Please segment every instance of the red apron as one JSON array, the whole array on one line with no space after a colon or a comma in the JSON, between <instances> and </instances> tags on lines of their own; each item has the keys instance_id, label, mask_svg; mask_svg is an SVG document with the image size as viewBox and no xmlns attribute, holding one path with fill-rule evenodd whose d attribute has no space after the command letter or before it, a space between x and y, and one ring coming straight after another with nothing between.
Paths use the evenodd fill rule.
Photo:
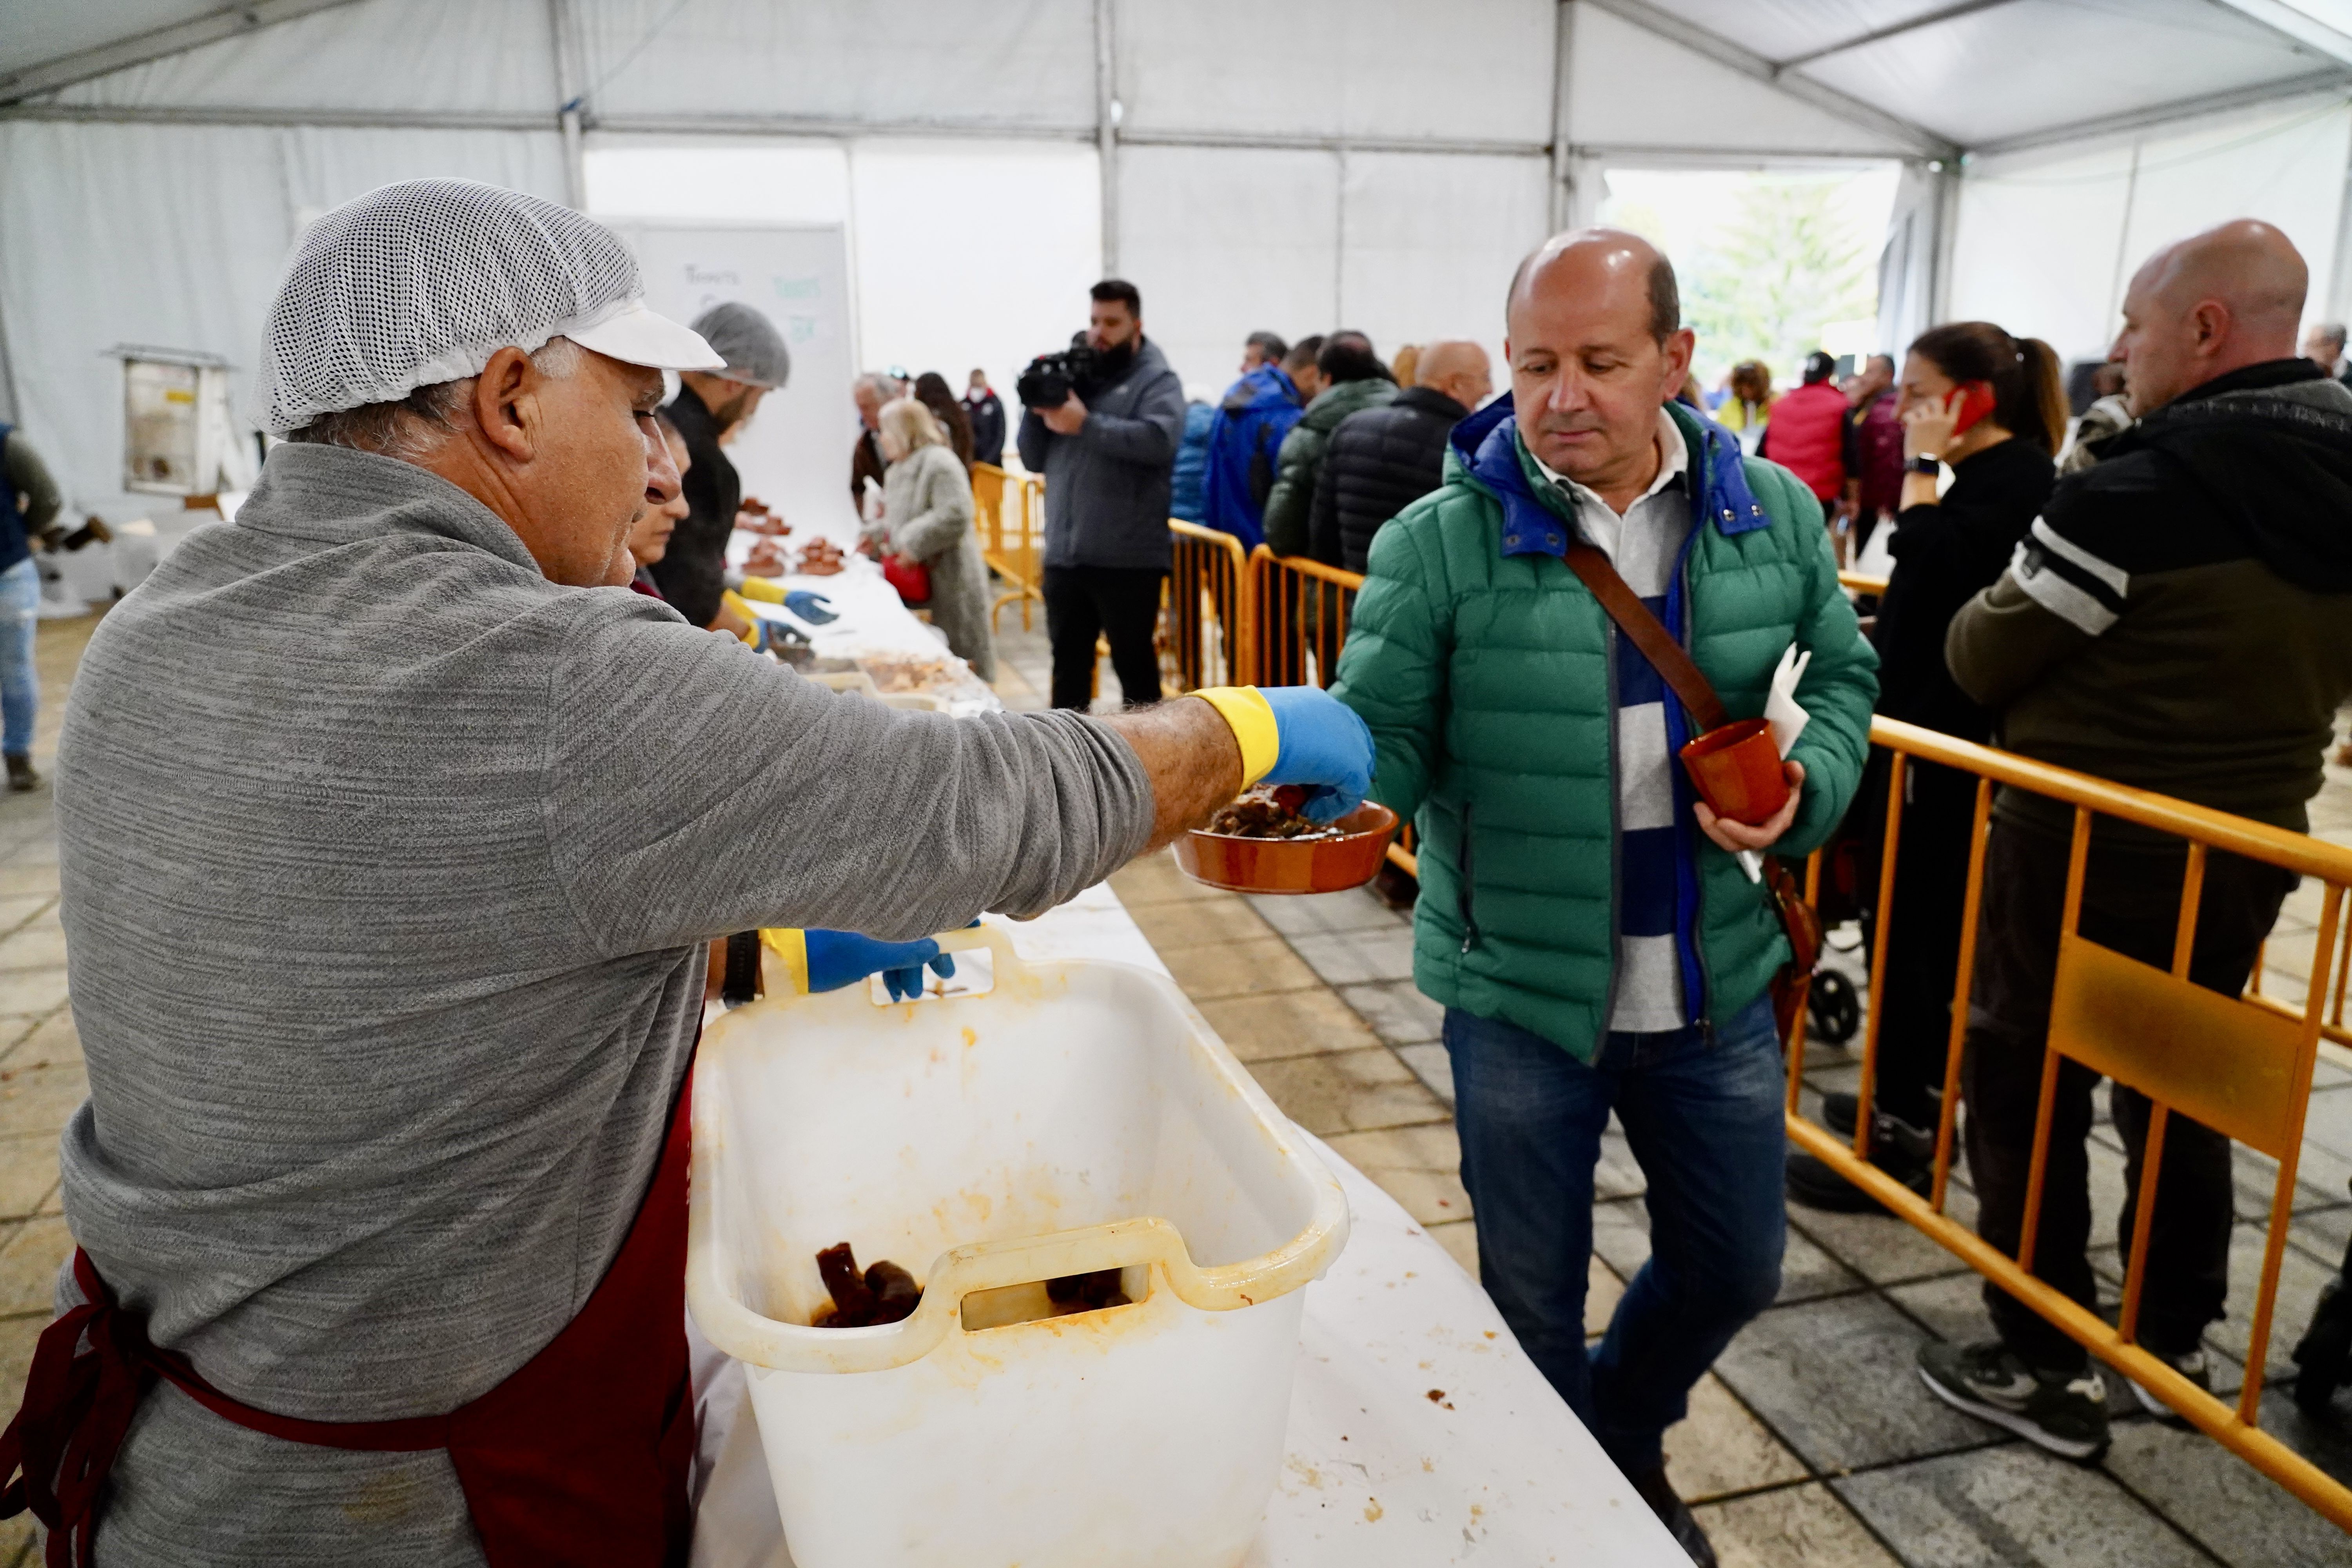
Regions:
<instances>
[{"instance_id":1,"label":"red apron","mask_svg":"<svg viewBox=\"0 0 2352 1568\"><path fill-rule=\"evenodd\" d=\"M89 1568L100 1490L142 1394L162 1375L223 1419L282 1439L345 1450L377 1452L448 1450L490 1568L684 1564L692 1529L688 1475L696 1443L684 1321L690 1080L680 1094L651 1186L620 1252L580 1314L536 1355L490 1392L446 1415L374 1422L337 1423L280 1416L245 1405L211 1387L183 1355L148 1344L140 1314L121 1308L86 1255L77 1250L73 1268L86 1300L41 1333L20 1410L0 1438L0 1518L30 1510L48 1529L48 1568Z\"/></svg>"}]
</instances>

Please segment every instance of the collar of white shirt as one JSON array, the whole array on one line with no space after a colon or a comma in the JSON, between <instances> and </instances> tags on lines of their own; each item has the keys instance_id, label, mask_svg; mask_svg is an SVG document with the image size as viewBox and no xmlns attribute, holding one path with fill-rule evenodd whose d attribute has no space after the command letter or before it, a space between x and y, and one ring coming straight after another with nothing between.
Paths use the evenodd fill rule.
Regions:
<instances>
[{"instance_id":1,"label":"collar of white shirt","mask_svg":"<svg viewBox=\"0 0 2352 1568\"><path fill-rule=\"evenodd\" d=\"M1619 513L1595 490L1554 469L1536 457L1536 465L1551 483L1577 503L1580 523L1594 542L1613 557L1624 514ZM1680 429L1663 405L1658 412L1657 448L1661 458L1657 474L1649 487L1626 510L1627 514L1643 500L1657 495L1688 469L1688 451Z\"/></svg>"}]
</instances>

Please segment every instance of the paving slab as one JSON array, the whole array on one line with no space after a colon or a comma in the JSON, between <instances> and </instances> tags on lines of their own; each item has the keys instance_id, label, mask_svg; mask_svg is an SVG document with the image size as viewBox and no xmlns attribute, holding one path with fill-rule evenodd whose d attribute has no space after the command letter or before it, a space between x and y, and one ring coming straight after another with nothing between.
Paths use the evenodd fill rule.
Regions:
<instances>
[{"instance_id":1,"label":"paving slab","mask_svg":"<svg viewBox=\"0 0 2352 1568\"><path fill-rule=\"evenodd\" d=\"M13 1016L39 1016L49 1014L68 1000L67 972L61 963L53 967L0 973L0 1018Z\"/></svg>"},{"instance_id":2,"label":"paving slab","mask_svg":"<svg viewBox=\"0 0 2352 1568\"><path fill-rule=\"evenodd\" d=\"M1325 987L1200 1000L1195 1003L1206 1020L1244 1063L1380 1046L1379 1040L1356 1014Z\"/></svg>"},{"instance_id":3,"label":"paving slab","mask_svg":"<svg viewBox=\"0 0 2352 1568\"><path fill-rule=\"evenodd\" d=\"M1715 1373L1817 1471L1835 1472L1981 1446L1995 1431L1937 1401L1917 1378L1915 1355L1923 1337L1918 1327L1874 1294L1855 1294L1769 1309L1741 1331L1717 1362Z\"/></svg>"},{"instance_id":4,"label":"paving slab","mask_svg":"<svg viewBox=\"0 0 2352 1568\"><path fill-rule=\"evenodd\" d=\"M1944 1456L1832 1481L1832 1489L1885 1538L1899 1542L1909 1568L2210 1568L2210 1559L2101 1471L2062 1461L2020 1441L2000 1447Z\"/></svg>"},{"instance_id":5,"label":"paving slab","mask_svg":"<svg viewBox=\"0 0 2352 1568\"><path fill-rule=\"evenodd\" d=\"M1455 1102L1455 1092L1449 1053L1442 1044L1434 1042L1391 1047L1397 1056L1451 1111Z\"/></svg>"},{"instance_id":6,"label":"paving slab","mask_svg":"<svg viewBox=\"0 0 2352 1568\"><path fill-rule=\"evenodd\" d=\"M71 1253L75 1243L61 1216L37 1216L18 1224L0 1244L0 1314L47 1313L53 1306L55 1279L59 1266Z\"/></svg>"},{"instance_id":7,"label":"paving slab","mask_svg":"<svg viewBox=\"0 0 2352 1568\"><path fill-rule=\"evenodd\" d=\"M1697 1506L1693 1510L1715 1550L1721 1568L1904 1568L1900 1560L1889 1552L1825 1483L1814 1482Z\"/></svg>"},{"instance_id":8,"label":"paving slab","mask_svg":"<svg viewBox=\"0 0 2352 1568\"><path fill-rule=\"evenodd\" d=\"M1286 1114L1318 1136L1445 1121L1448 1110L1387 1047L1375 1043L1364 1048L1259 1061L1250 1067L1254 1077Z\"/></svg>"},{"instance_id":9,"label":"paving slab","mask_svg":"<svg viewBox=\"0 0 2352 1568\"><path fill-rule=\"evenodd\" d=\"M82 1062L78 1059L42 1066L0 1066L0 1136L45 1133L53 1138L89 1093Z\"/></svg>"},{"instance_id":10,"label":"paving slab","mask_svg":"<svg viewBox=\"0 0 2352 1568\"><path fill-rule=\"evenodd\" d=\"M56 1194L59 1185L58 1135L51 1131L0 1138L0 1219L24 1218L39 1212ZM5 1384L0 1384L0 1399L5 1399Z\"/></svg>"},{"instance_id":11,"label":"paving slab","mask_svg":"<svg viewBox=\"0 0 2352 1568\"><path fill-rule=\"evenodd\" d=\"M1177 948L1213 945L1239 940L1270 938L1276 933L1239 898L1216 900L1178 900L1142 906L1131 911L1138 926L1156 949L1164 952Z\"/></svg>"},{"instance_id":12,"label":"paving slab","mask_svg":"<svg viewBox=\"0 0 2352 1568\"><path fill-rule=\"evenodd\" d=\"M2291 1246L2282 1255L2280 1279L2266 1360L2266 1380L2294 1375L2291 1351L2311 1319L2319 1291L2336 1271ZM2209 1328L2204 1342L2210 1348L2242 1363L2246 1358L2252 1330L2252 1318L2266 1243L2263 1227L2242 1222L2233 1228L2229 1262L2230 1289L2224 1321ZM2119 1293L2125 1260L2111 1248L2093 1259L2093 1268L2104 1285L2102 1294Z\"/></svg>"},{"instance_id":13,"label":"paving slab","mask_svg":"<svg viewBox=\"0 0 2352 1568\"><path fill-rule=\"evenodd\" d=\"M1290 946L1328 984L1343 985L1381 982L1411 982L1413 972L1413 938L1409 929L1392 926L1384 930L1363 930L1291 937Z\"/></svg>"},{"instance_id":14,"label":"paving slab","mask_svg":"<svg viewBox=\"0 0 2352 1568\"><path fill-rule=\"evenodd\" d=\"M2269 1479L2202 1433L2151 1421L2117 1425L2103 1466L2150 1506L2231 1568L2296 1568L2352 1562L2352 1539Z\"/></svg>"},{"instance_id":15,"label":"paving slab","mask_svg":"<svg viewBox=\"0 0 2352 1568\"><path fill-rule=\"evenodd\" d=\"M1868 1281L1881 1285L1953 1273L1967 1268L1967 1264L1910 1224L1883 1212L1862 1214L1832 1213L1791 1203L1788 1210L1790 1226ZM1973 1226L1977 1213L1974 1196L1956 1184L1948 1190L1945 1213L1961 1225Z\"/></svg>"},{"instance_id":16,"label":"paving slab","mask_svg":"<svg viewBox=\"0 0 2352 1568\"><path fill-rule=\"evenodd\" d=\"M1213 944L1166 949L1160 954L1177 985L1197 1004L1207 999L1309 988L1318 984L1315 974L1277 935ZM0 976L0 987L5 987L5 976Z\"/></svg>"},{"instance_id":17,"label":"paving slab","mask_svg":"<svg viewBox=\"0 0 2352 1568\"><path fill-rule=\"evenodd\" d=\"M1287 936L1304 936L1371 930L1385 931L1409 927L1410 918L1387 908L1367 889L1358 889L1336 893L1315 895L1251 895L1246 901L1272 928Z\"/></svg>"},{"instance_id":18,"label":"paving slab","mask_svg":"<svg viewBox=\"0 0 2352 1568\"><path fill-rule=\"evenodd\" d=\"M1680 1497L1691 1503L1809 1479L1805 1466L1712 1373L1702 1377L1690 1392L1686 1418L1666 1430L1664 1444L1668 1472Z\"/></svg>"},{"instance_id":19,"label":"paving slab","mask_svg":"<svg viewBox=\"0 0 2352 1568\"><path fill-rule=\"evenodd\" d=\"M0 1069L82 1062L83 1056L71 1010L63 1007L20 1033L0 1033L0 1037L10 1041L0 1052Z\"/></svg>"},{"instance_id":20,"label":"paving slab","mask_svg":"<svg viewBox=\"0 0 2352 1568\"><path fill-rule=\"evenodd\" d=\"M1444 1010L1424 995L1408 980L1339 986L1339 994L1386 1043L1396 1046L1440 1041Z\"/></svg>"}]
</instances>

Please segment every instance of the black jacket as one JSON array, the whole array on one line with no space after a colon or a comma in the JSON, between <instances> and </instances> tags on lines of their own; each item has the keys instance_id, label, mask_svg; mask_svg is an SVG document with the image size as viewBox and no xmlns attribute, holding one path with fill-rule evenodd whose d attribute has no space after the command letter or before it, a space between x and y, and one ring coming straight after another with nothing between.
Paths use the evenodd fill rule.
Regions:
<instances>
[{"instance_id":1,"label":"black jacket","mask_svg":"<svg viewBox=\"0 0 2352 1568\"><path fill-rule=\"evenodd\" d=\"M1407 505L1439 487L1446 442L1454 426L1470 412L1454 398L1426 386L1403 389L1391 402L1350 415L1333 431L1316 492L1310 526L1310 555L1318 562L1362 574L1374 533Z\"/></svg>"},{"instance_id":2,"label":"black jacket","mask_svg":"<svg viewBox=\"0 0 2352 1568\"><path fill-rule=\"evenodd\" d=\"M724 589L725 554L742 498L739 475L718 441L719 429L709 411L691 387L682 387L667 411L683 438L690 461L681 485L690 513L677 524L662 560L650 569L667 601L693 625L706 627L718 616Z\"/></svg>"},{"instance_id":3,"label":"black jacket","mask_svg":"<svg viewBox=\"0 0 2352 1568\"><path fill-rule=\"evenodd\" d=\"M2052 492L2055 473L2050 453L2014 437L1960 460L1940 505L1914 506L1899 511L1892 544L1895 564L1880 609L1874 640L1880 658L1878 713L1981 743L1992 735L1992 715L1962 692L1946 667L1945 644L1949 622L1964 605L2000 577Z\"/></svg>"},{"instance_id":4,"label":"black jacket","mask_svg":"<svg viewBox=\"0 0 2352 1568\"><path fill-rule=\"evenodd\" d=\"M962 403L971 425L973 462L1001 467L1006 431L1005 411L997 395L990 388L977 397L967 395Z\"/></svg>"}]
</instances>

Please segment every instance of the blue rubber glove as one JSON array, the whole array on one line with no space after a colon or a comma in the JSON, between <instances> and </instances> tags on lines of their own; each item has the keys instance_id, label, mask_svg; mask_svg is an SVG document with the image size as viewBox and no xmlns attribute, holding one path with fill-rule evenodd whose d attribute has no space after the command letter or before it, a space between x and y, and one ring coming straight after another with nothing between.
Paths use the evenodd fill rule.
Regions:
<instances>
[{"instance_id":1,"label":"blue rubber glove","mask_svg":"<svg viewBox=\"0 0 2352 1568\"><path fill-rule=\"evenodd\" d=\"M1356 712L1321 689L1307 686L1258 688L1276 720L1280 745L1275 763L1261 783L1307 786L1308 795L1299 813L1318 823L1328 823L1360 806L1370 785L1375 760L1374 743L1368 727Z\"/></svg>"},{"instance_id":2,"label":"blue rubber glove","mask_svg":"<svg viewBox=\"0 0 2352 1568\"><path fill-rule=\"evenodd\" d=\"M798 590L786 594L782 601L783 608L810 626L823 626L839 619L838 614L830 607L830 600L824 595L806 590Z\"/></svg>"},{"instance_id":3,"label":"blue rubber glove","mask_svg":"<svg viewBox=\"0 0 2352 1568\"><path fill-rule=\"evenodd\" d=\"M855 932L810 928L804 934L809 990L815 993L839 989L879 972L893 1001L914 1000L923 993L925 966L943 979L954 975L953 955L941 952L935 940L927 938L907 942L887 942Z\"/></svg>"}]
</instances>

